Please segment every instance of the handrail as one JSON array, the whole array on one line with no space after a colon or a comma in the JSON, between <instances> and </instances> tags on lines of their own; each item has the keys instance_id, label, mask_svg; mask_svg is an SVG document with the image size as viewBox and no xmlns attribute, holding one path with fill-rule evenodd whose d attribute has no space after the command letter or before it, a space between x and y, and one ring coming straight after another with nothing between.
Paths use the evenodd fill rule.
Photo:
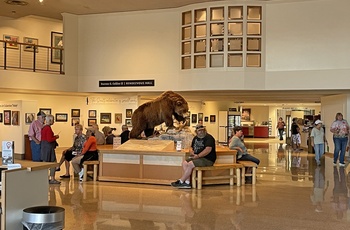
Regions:
<instances>
[{"instance_id":1,"label":"handrail","mask_svg":"<svg viewBox=\"0 0 350 230\"><path fill-rule=\"evenodd\" d=\"M40 71L41 72L48 72L55 73L64 74L63 66L64 64L63 62L64 48L58 47L54 47L39 45L28 43L17 42L1 40L0 41L2 44L3 49L0 49L0 69L2 66L4 70L12 69L31 70L34 72Z\"/></svg>"}]
</instances>

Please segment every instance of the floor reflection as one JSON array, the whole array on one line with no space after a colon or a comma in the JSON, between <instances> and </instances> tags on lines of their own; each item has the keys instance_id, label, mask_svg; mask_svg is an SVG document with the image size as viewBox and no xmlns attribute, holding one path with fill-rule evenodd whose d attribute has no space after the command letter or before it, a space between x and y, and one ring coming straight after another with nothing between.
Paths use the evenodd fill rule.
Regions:
<instances>
[{"instance_id":1,"label":"floor reflection","mask_svg":"<svg viewBox=\"0 0 350 230\"><path fill-rule=\"evenodd\" d=\"M87 230L106 229L231 229L349 229L350 223L350 187L349 164L345 167L334 166L331 156L322 157L321 166L316 166L314 155L305 151L292 152L288 145L275 140L249 140L249 152L261 160L261 164L258 169L258 177L256 186L248 185L239 187L226 185L215 186L207 185L201 190L192 189L186 190L175 189L169 186L148 185L123 183L95 182L91 181L80 183L76 178L62 179L62 185L52 185L49 190L50 204L64 207L66 211L65 229Z\"/></svg>"}]
</instances>

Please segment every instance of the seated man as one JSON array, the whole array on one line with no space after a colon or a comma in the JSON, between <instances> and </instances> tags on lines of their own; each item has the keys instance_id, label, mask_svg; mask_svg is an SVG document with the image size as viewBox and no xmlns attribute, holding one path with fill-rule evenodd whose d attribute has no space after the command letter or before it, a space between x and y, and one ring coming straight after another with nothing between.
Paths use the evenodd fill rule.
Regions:
<instances>
[{"instance_id":1,"label":"seated man","mask_svg":"<svg viewBox=\"0 0 350 230\"><path fill-rule=\"evenodd\" d=\"M190 181L192 171L194 167L199 167L212 166L216 160L216 150L215 139L211 135L207 133L206 128L202 125L196 126L196 136L193 138L190 151L190 158L182 163L183 170L184 170L183 174L181 178L175 182L172 182L171 185L178 188L191 188Z\"/></svg>"},{"instance_id":2,"label":"seated man","mask_svg":"<svg viewBox=\"0 0 350 230\"><path fill-rule=\"evenodd\" d=\"M98 160L98 156L97 143L95 136L94 130L92 129L87 129L86 134L87 141L84 144L82 152L80 154L73 158L72 163L75 173L79 174L79 178L81 182L83 179L83 173L84 175L83 167L82 165L84 161L94 160Z\"/></svg>"},{"instance_id":3,"label":"seated man","mask_svg":"<svg viewBox=\"0 0 350 230\"><path fill-rule=\"evenodd\" d=\"M229 148L232 150L237 150L237 160L240 161L251 161L259 165L260 161L260 160L252 156L248 153L247 149L244 144L242 140L243 135L243 131L241 126L237 126L233 128L233 135L230 141ZM246 183L250 183L252 182L252 178L250 177L246 177ZM252 172L248 172L246 173L250 173Z\"/></svg>"},{"instance_id":4,"label":"seated man","mask_svg":"<svg viewBox=\"0 0 350 230\"><path fill-rule=\"evenodd\" d=\"M127 125L123 125L122 128L122 133L120 134L121 140L121 144L122 144L129 140L129 136L130 130L129 132L128 127Z\"/></svg>"},{"instance_id":5,"label":"seated man","mask_svg":"<svg viewBox=\"0 0 350 230\"><path fill-rule=\"evenodd\" d=\"M93 124L91 128L94 132L95 137L97 142L97 145L104 145L105 143L105 135L100 131L99 130L99 126L97 124Z\"/></svg>"},{"instance_id":6,"label":"seated man","mask_svg":"<svg viewBox=\"0 0 350 230\"><path fill-rule=\"evenodd\" d=\"M62 178L70 178L70 166L69 161L71 161L76 155L80 154L83 148L84 142L85 144L86 139L85 135L82 133L83 129L83 127L81 124L77 124L76 126L75 124L75 134L76 136L74 140L73 146L68 149L64 150L62 153L62 155L59 163L59 167L56 168L56 171L60 171L60 166L65 162L66 169L66 173L65 174L60 176Z\"/></svg>"}]
</instances>

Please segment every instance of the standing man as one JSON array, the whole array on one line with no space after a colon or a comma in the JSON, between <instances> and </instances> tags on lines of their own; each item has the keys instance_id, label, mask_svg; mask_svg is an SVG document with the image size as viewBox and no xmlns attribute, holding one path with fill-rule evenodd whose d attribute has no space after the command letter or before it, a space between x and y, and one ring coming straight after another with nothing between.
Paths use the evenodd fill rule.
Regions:
<instances>
[{"instance_id":1,"label":"standing man","mask_svg":"<svg viewBox=\"0 0 350 230\"><path fill-rule=\"evenodd\" d=\"M314 124L315 124L315 127L312 129L310 137L311 137L311 144L313 147L315 151L315 159L318 166L322 165L321 164L320 160L324 152L325 143L329 144L328 143L325 137L324 130L322 127L322 123L324 123L320 120L316 120Z\"/></svg>"},{"instance_id":2,"label":"standing man","mask_svg":"<svg viewBox=\"0 0 350 230\"><path fill-rule=\"evenodd\" d=\"M301 138L300 135L300 129L297 123L297 119L296 117L292 119L291 132L292 143L292 147L294 151L300 151Z\"/></svg>"},{"instance_id":3,"label":"standing man","mask_svg":"<svg viewBox=\"0 0 350 230\"><path fill-rule=\"evenodd\" d=\"M193 138L190 151L190 159L183 161L182 165L183 169L183 173L182 177L175 182L171 182L171 186L178 188L191 188L190 181L191 174L194 167L199 167L212 166L216 160L216 152L215 139L211 135L207 133L206 128L202 125L198 125L196 128L196 136Z\"/></svg>"},{"instance_id":4,"label":"standing man","mask_svg":"<svg viewBox=\"0 0 350 230\"><path fill-rule=\"evenodd\" d=\"M45 116L46 116L44 112L40 111L37 114L37 120L33 121L30 126L29 128L28 135L29 137L32 154L32 160L38 162L42 161L41 160L41 131L43 127Z\"/></svg>"},{"instance_id":5,"label":"standing man","mask_svg":"<svg viewBox=\"0 0 350 230\"><path fill-rule=\"evenodd\" d=\"M126 125L122 125L122 133L120 134L121 140L121 144L122 144L129 140L129 135L130 131L128 130L128 126Z\"/></svg>"}]
</instances>

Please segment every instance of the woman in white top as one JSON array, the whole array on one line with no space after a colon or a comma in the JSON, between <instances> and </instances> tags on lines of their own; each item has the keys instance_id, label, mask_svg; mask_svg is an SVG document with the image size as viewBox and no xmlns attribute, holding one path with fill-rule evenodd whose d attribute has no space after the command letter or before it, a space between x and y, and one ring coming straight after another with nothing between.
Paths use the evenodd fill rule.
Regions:
<instances>
[{"instance_id":1,"label":"woman in white top","mask_svg":"<svg viewBox=\"0 0 350 230\"><path fill-rule=\"evenodd\" d=\"M339 156L339 166L340 166L344 167L345 165L344 160L345 154L348 144L349 125L348 123L343 117L342 113L337 113L335 118L337 119L332 123L330 130L333 134L334 146L334 165L338 164L337 163L338 158Z\"/></svg>"}]
</instances>

